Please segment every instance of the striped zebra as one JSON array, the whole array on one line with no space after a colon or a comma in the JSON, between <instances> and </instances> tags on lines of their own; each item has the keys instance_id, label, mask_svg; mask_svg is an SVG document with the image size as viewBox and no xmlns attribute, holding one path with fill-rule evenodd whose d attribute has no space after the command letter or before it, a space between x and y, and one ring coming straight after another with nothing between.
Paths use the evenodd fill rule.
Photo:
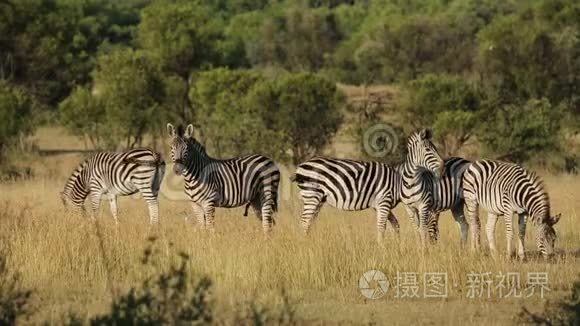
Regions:
<instances>
[{"instance_id":1,"label":"striped zebra","mask_svg":"<svg viewBox=\"0 0 580 326\"><path fill-rule=\"evenodd\" d=\"M131 195L139 192L148 204L150 223L158 223L158 193L165 171L165 163L159 153L147 148L140 148L124 152L100 152L92 156L78 166L69 178L61 194L61 198L65 207L69 205L84 210L84 201L88 196L91 204L91 216L95 220L102 196L108 197L112 215L117 224L118 222L117 196Z\"/></svg>"},{"instance_id":2,"label":"striped zebra","mask_svg":"<svg viewBox=\"0 0 580 326\"><path fill-rule=\"evenodd\" d=\"M224 207L228 208L246 205L246 216L248 208L252 207L257 217L261 220L264 232L270 231L274 222L273 215L277 210L277 197L280 178L280 171L272 160L264 156L255 154L224 160L212 158L207 154L205 149L193 136L193 125L188 125L184 133L182 126L176 130L172 124L167 124L168 133L171 138L171 159L174 164L174 173L185 177L185 192L191 201L194 214L200 224L208 229L213 230L215 222L214 217L216 207Z\"/></svg>"},{"instance_id":3,"label":"striped zebra","mask_svg":"<svg viewBox=\"0 0 580 326\"><path fill-rule=\"evenodd\" d=\"M516 164L489 160L480 160L471 164L464 174L463 183L468 222L472 231L472 250L478 250L480 245L480 222L478 214L479 205L488 210L488 217L486 229L490 250L495 257L497 253L494 234L498 215L503 215L506 227L507 245L507 253L510 257L514 254L511 243L513 238L512 217L514 213L518 214L519 228L518 255L521 259L525 259L524 240L527 220L529 216L536 227L536 243L540 253L547 258L553 254L556 237L554 226L560 219L560 214L554 217L550 216L550 204L548 195L539 177Z\"/></svg>"},{"instance_id":4,"label":"striped zebra","mask_svg":"<svg viewBox=\"0 0 580 326\"><path fill-rule=\"evenodd\" d=\"M326 202L333 207L343 210L356 211L372 208L376 211L376 222L379 242L383 239L387 219L398 234L399 225L391 210L398 204L400 196L400 175L395 169L381 162L369 162L323 157L315 157L298 165L296 173L291 177L291 181L297 182L303 202L303 209L301 217L301 224L305 233L309 232L312 222L317 217L322 205Z\"/></svg>"},{"instance_id":5,"label":"striped zebra","mask_svg":"<svg viewBox=\"0 0 580 326\"><path fill-rule=\"evenodd\" d=\"M407 153L404 164L398 168L401 170L401 179L402 183L401 192L401 200L405 205L408 214L413 224L418 231L422 244L425 244L429 231L429 225L432 218L433 209L437 206L433 195L436 191L433 180L438 178L443 174L444 168L444 163L432 141L432 132L428 129L424 129L410 135L407 142ZM432 178L430 174L434 175Z\"/></svg>"},{"instance_id":6,"label":"striped zebra","mask_svg":"<svg viewBox=\"0 0 580 326\"><path fill-rule=\"evenodd\" d=\"M462 183L463 174L471 162L462 158L456 157L452 157L444 160L444 165L443 174L438 178L432 173L427 170L423 169L418 173L417 178L414 178L408 174L404 173L404 163L401 167L401 173L408 186L403 189L403 200L412 203L407 209L414 225L418 228L418 225L413 207L427 207L430 212L427 227L429 236L432 241L436 241L438 237L438 227L439 215L442 211L451 210L453 218L457 223L460 231L462 244L466 244L468 233L468 225L465 219Z\"/></svg>"},{"instance_id":7,"label":"striped zebra","mask_svg":"<svg viewBox=\"0 0 580 326\"><path fill-rule=\"evenodd\" d=\"M316 218L323 203L327 202L333 207L344 210L363 210L372 207L376 212L376 220L377 234L379 242L383 239L387 220L398 233L399 225L397 220L391 211L399 202L401 197L402 180L400 174L395 167L391 167L381 162L365 162L331 158L317 157L300 164L292 180L298 184L303 202L303 210L301 218L302 227L306 233L310 230L312 221ZM440 167L433 163L431 158L425 158L432 144L425 138L431 134L428 129L413 133L409 138L407 159L415 164L433 169L440 169Z\"/></svg>"}]
</instances>

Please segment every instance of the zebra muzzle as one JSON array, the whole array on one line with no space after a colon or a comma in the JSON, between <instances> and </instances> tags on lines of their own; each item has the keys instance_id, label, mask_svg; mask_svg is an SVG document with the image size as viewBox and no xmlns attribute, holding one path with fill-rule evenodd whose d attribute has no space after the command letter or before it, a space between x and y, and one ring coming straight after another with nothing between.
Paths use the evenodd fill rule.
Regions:
<instances>
[{"instance_id":1,"label":"zebra muzzle","mask_svg":"<svg viewBox=\"0 0 580 326\"><path fill-rule=\"evenodd\" d=\"M173 169L175 174L177 175L181 175L183 173L184 169L184 165L180 163L175 163Z\"/></svg>"}]
</instances>

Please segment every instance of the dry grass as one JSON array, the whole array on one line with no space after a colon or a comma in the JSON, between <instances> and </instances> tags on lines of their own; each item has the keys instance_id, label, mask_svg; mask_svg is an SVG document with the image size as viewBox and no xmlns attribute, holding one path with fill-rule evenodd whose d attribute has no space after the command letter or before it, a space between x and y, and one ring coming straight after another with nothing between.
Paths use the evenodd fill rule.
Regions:
<instances>
[{"instance_id":1,"label":"dry grass","mask_svg":"<svg viewBox=\"0 0 580 326\"><path fill-rule=\"evenodd\" d=\"M227 320L251 301L272 305L281 305L283 288L295 306L299 320L319 324L466 324L511 324L523 305L532 311L541 311L544 301L537 295L530 298L501 298L495 293L485 299L467 299L467 275L472 272L520 272L524 284L527 272L548 272L550 290L546 298L559 298L566 294L580 274L580 204L576 195L580 189L580 177L567 175L556 176L544 175L554 211L563 213L562 221L557 226L557 259L553 264L537 259L532 227L528 228L527 247L531 259L524 263L502 259L495 261L486 254L476 256L460 248L457 231L448 212L442 215L440 242L424 253L418 247L402 205L395 210L402 228L400 238L390 234L385 242L385 248L380 248L375 241L374 215L371 211L343 212L330 208L323 209L311 235L307 238L302 235L297 222L301 207L294 185L288 182L288 171L283 171L280 210L273 235L269 240L264 240L259 222L253 217L244 218L242 209L218 209L216 219L217 230L214 236L199 230L194 223L184 221L190 213L189 203L178 198L182 188L180 178L167 174L162 187L160 228L151 229L148 225L147 209L143 201L135 198L120 198L121 224L115 227L106 202L102 206L98 225L103 238L98 239L96 225L78 216L65 214L58 198L67 176L81 159L79 155L67 154L44 157L27 157L21 164L34 167L36 177L30 180L0 184L0 249L7 249L9 265L20 272L25 286L35 290L34 305L38 308L28 322L35 323L46 320L55 324L61 324L63 315L71 311L86 317L106 311L112 296L140 283L150 275L164 269L177 260L175 253L182 251L192 256L191 269L200 275L206 274L214 280L213 296L216 312ZM359 293L358 280L369 269L382 270L392 283L398 272L444 272L448 274L449 296L445 299L396 299L393 287L382 300L367 300ZM36 136L41 149L83 149L82 143L58 130L42 129ZM152 266L144 267L140 260L152 234L159 238L155 245L157 252ZM505 238L502 223L498 223L497 237L501 251Z\"/></svg>"},{"instance_id":2,"label":"dry grass","mask_svg":"<svg viewBox=\"0 0 580 326\"><path fill-rule=\"evenodd\" d=\"M157 269L162 269L175 260L174 252L183 251L192 257L191 267L196 273L209 275L214 281L215 308L223 315L233 314L240 306L252 300L276 304L281 303L280 292L285 288L296 307L299 320L323 323L463 324L467 321L477 324L510 324L523 305L533 311L541 309L543 302L538 295L525 299L503 299L494 294L488 299L466 299L468 272L520 272L524 281L527 272L548 272L551 291L546 297L559 297L566 293L580 273L578 251L580 247L579 211L580 204L574 194L580 190L579 176L544 176L551 194L554 210L564 214L558 227L558 261L549 264L534 258L533 228L529 228L527 248L532 258L524 263L502 259L495 261L486 255L473 256L458 246L458 233L449 214L442 215L440 242L425 253L420 251L401 205L396 209L402 228L399 240L392 233L386 240L386 249L376 246L373 212L342 212L329 208L324 208L312 234L308 239L302 235L297 222L301 207L292 186L287 183L287 175L283 176L281 208L272 238L265 241L256 218L243 218L241 209L217 209L217 232L212 236L183 221L190 211L187 201L172 201L161 197L161 226L157 229L149 229L145 202L131 198L120 199L121 223L116 228L108 210L108 203L103 203L99 225L103 235L104 253L100 249L95 225L77 216L65 214L57 196L69 171L80 158L73 156L61 158L42 158L44 173L31 180L0 185L0 238L8 249L9 264L21 272L25 286L35 290L37 311L29 321L49 320L57 325L65 312L74 311L86 316L105 311L111 299L111 291L121 291L138 284ZM380 269L392 280L397 272L446 272L449 279L449 297L445 299L396 299L392 288L384 298L373 301L363 299L357 285L362 273L370 269ZM148 238L152 233L160 237L155 246L159 252L153 267L144 268L140 261ZM505 241L501 224L497 231L500 247ZM164 183L164 190L177 186Z\"/></svg>"}]
</instances>

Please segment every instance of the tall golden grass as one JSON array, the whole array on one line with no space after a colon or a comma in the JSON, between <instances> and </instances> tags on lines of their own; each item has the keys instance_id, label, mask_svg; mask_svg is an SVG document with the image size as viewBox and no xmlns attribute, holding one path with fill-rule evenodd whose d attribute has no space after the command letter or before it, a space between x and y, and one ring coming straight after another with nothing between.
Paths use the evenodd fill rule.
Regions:
<instances>
[{"instance_id":1,"label":"tall golden grass","mask_svg":"<svg viewBox=\"0 0 580 326\"><path fill-rule=\"evenodd\" d=\"M493 275L510 272L519 272L524 286L527 272L548 272L550 289L545 298L558 298L568 291L580 272L580 226L578 193L580 189L580 176L544 176L554 211L563 213L563 218L557 226L556 261L548 264L536 256L533 227L528 228L526 247L530 258L526 263L503 258L494 261L485 251L477 256L459 246L459 233L449 213L443 214L440 221L441 234L438 243L425 251L421 250L402 206L394 210L401 223L401 235L388 234L384 248L377 245L373 211L343 212L327 207L323 209L310 236L304 237L298 223L301 205L294 188L285 184L273 236L265 240L256 217L242 217L243 209L217 209L215 234L208 234L184 218L192 213L188 201L171 201L162 195L160 199L160 226L149 227L146 206L142 200L128 197L120 198L120 225L114 225L107 203L103 202L97 225L75 214L66 214L57 196L69 172L80 159L74 155L52 159L42 158L36 164L39 176L29 180L0 184L0 239L7 250L9 265L21 273L24 286L34 290L36 311L28 322L48 321L58 325L64 314L71 311L87 316L106 311L112 296L138 284L149 276L175 262L175 251L191 255L191 268L196 274L209 276L214 282L213 294L216 311L223 315L232 314L240 306L252 301L280 304L282 290L287 292L301 320L321 324L389 323L394 324L466 324L511 324L523 305L532 311L541 309L545 300L536 295L529 298L502 298L493 292L490 298L467 299L467 274L474 272L489 272ZM395 290L392 286L384 297L375 301L366 299L359 293L358 282L364 272L373 269L382 270L392 283L398 272L417 272L421 295L423 273L444 272L448 277L449 296L443 299L395 298ZM158 237L155 246L157 253L153 266L145 267L139 262L151 235ZM502 251L506 236L499 222L496 237Z\"/></svg>"}]
</instances>

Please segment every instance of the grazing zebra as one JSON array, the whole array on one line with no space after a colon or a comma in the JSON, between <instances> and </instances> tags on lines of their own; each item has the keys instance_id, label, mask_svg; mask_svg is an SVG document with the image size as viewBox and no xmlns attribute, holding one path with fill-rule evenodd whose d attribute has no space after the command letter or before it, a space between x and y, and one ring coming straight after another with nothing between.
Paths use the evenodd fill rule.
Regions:
<instances>
[{"instance_id":1,"label":"grazing zebra","mask_svg":"<svg viewBox=\"0 0 580 326\"><path fill-rule=\"evenodd\" d=\"M429 217L427 226L430 239L435 242L438 237L438 222L440 212L450 209L454 218L458 225L461 236L461 242L463 245L467 241L468 229L468 225L465 219L463 205L464 207L462 181L463 174L471 162L462 158L453 157L445 160L443 173L439 179L432 173L424 169L419 172L418 177L415 181L419 182L403 191L404 194L408 194L408 199L413 201L414 205L420 206L421 203L427 206L430 211L431 216ZM412 182L413 178L407 176L406 179ZM415 216L409 215L416 224Z\"/></svg>"},{"instance_id":2,"label":"grazing zebra","mask_svg":"<svg viewBox=\"0 0 580 326\"><path fill-rule=\"evenodd\" d=\"M309 232L312 222L317 216L324 202L328 202L331 206L339 209L355 211L373 208L376 212L378 240L382 242L387 220L391 223L397 233L400 227L397 220L390 211L399 203L401 182L399 173L393 168L381 162L368 162L322 157L316 157L298 165L296 173L291 177L291 181L297 182L303 202L303 211L301 217L302 227L305 233Z\"/></svg>"},{"instance_id":3,"label":"grazing zebra","mask_svg":"<svg viewBox=\"0 0 580 326\"><path fill-rule=\"evenodd\" d=\"M201 225L213 230L215 222L214 217L216 207L235 207L246 205L246 213L249 206L253 208L256 215L262 222L263 231L267 232L271 230L273 222L273 215L277 210L277 196L280 177L280 171L271 159L264 156L255 154L224 160L211 158L201 144L193 138L193 125L188 125L184 133L181 127L176 131L172 124L167 124L168 133L171 138L171 159L174 164L174 173L185 176L185 192L191 201L194 214Z\"/></svg>"},{"instance_id":4,"label":"grazing zebra","mask_svg":"<svg viewBox=\"0 0 580 326\"><path fill-rule=\"evenodd\" d=\"M431 178L425 171L434 174L434 178L439 178L442 174L444 170L444 163L432 141L431 143L432 133L429 129L424 129L410 135L407 142L407 153L404 164L398 168L402 170L401 177L402 184L401 191L401 201L406 205L406 209L413 225L417 228L422 244L425 244L429 227L429 221L432 220L431 215L436 206L435 200L437 196L432 196L437 190L434 186L434 182L425 182L425 180Z\"/></svg>"},{"instance_id":5,"label":"grazing zebra","mask_svg":"<svg viewBox=\"0 0 580 326\"><path fill-rule=\"evenodd\" d=\"M165 163L160 154L150 149L140 148L121 153L109 152L101 152L94 155L79 165L69 178L61 194L61 198L65 207L69 204L84 211L84 201L89 195L92 209L92 218L95 219L103 195L107 196L110 204L110 209L116 223L118 222L117 196L131 195L140 192L147 203L149 211L150 223L158 223L158 193L165 171Z\"/></svg>"},{"instance_id":6,"label":"grazing zebra","mask_svg":"<svg viewBox=\"0 0 580 326\"><path fill-rule=\"evenodd\" d=\"M550 216L550 204L548 195L540 179L534 174L515 164L489 160L479 160L471 164L464 174L463 183L468 222L472 231L472 250L478 250L480 245L480 221L478 215L479 205L488 211L486 231L491 252L495 256L497 252L494 235L496 222L499 215L503 216L506 224L507 246L507 253L510 257L514 254L511 243L513 235L512 224L512 217L514 213L518 214L519 232L518 255L521 259L525 259L524 240L528 215L536 227L536 244L541 254L546 257L553 255L556 236L554 225L560 220L560 214L554 217Z\"/></svg>"}]
</instances>

